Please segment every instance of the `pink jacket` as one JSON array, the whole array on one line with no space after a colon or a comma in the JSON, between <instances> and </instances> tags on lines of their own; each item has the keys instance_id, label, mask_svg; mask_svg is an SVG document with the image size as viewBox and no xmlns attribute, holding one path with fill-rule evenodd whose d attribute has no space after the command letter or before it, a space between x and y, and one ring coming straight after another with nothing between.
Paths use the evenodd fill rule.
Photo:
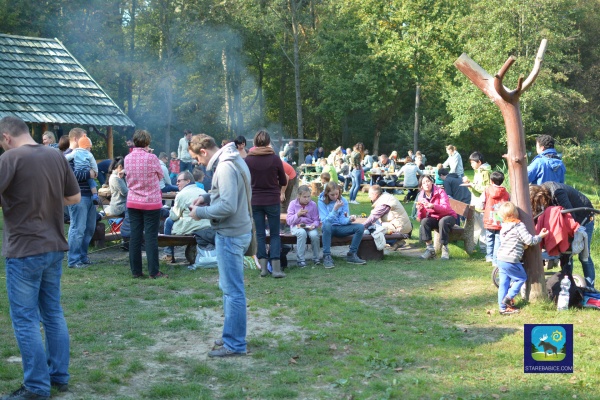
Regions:
<instances>
[{"instance_id":1,"label":"pink jacket","mask_svg":"<svg viewBox=\"0 0 600 400\"><path fill-rule=\"evenodd\" d=\"M163 173L158 159L156 155L147 152L143 149L137 147L132 149L132 152L124 158L124 165L126 173L126 178L128 187L127 206L129 208L144 210L156 210L162 208L162 194L159 186L159 182L163 177Z\"/></svg>"},{"instance_id":2,"label":"pink jacket","mask_svg":"<svg viewBox=\"0 0 600 400\"><path fill-rule=\"evenodd\" d=\"M417 199L417 203L423 201L432 203L434 205L434 209L427 209L423 208L418 211L417 218L419 220L426 217L431 217L439 220L445 216L450 215L457 219L457 214L452 209L449 203L449 198L445 191L435 186L432 188L432 195L430 201L425 198L424 191L420 191Z\"/></svg>"},{"instance_id":3,"label":"pink jacket","mask_svg":"<svg viewBox=\"0 0 600 400\"><path fill-rule=\"evenodd\" d=\"M296 200L291 201L288 207L286 221L289 226L295 226L299 224L303 223L307 225L312 225L315 227L319 227L321 223L319 216L318 208L315 202L311 200L305 207L308 211L307 215L300 217L297 216L298 211L303 208L300 204L298 199L294 199Z\"/></svg>"}]
</instances>

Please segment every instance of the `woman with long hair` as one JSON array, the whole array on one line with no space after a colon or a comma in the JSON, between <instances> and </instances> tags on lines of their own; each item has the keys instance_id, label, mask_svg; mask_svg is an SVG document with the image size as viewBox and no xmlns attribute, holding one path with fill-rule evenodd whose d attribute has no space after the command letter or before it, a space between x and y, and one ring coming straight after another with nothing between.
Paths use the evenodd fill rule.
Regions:
<instances>
[{"instance_id":1,"label":"woman with long hair","mask_svg":"<svg viewBox=\"0 0 600 400\"><path fill-rule=\"evenodd\" d=\"M287 179L281 159L273 150L269 133L265 130L259 130L254 137L253 146L245 159L250 171L251 177L252 198L251 202L253 218L255 223L257 242L257 256L261 269L261 277L268 277L267 258L269 258L272 268L272 277L277 278L282 278L286 276L281 270L280 261L281 246L280 233L281 188L287 185ZM268 257L266 249L266 232L265 217L268 221L270 236L270 251Z\"/></svg>"}]
</instances>

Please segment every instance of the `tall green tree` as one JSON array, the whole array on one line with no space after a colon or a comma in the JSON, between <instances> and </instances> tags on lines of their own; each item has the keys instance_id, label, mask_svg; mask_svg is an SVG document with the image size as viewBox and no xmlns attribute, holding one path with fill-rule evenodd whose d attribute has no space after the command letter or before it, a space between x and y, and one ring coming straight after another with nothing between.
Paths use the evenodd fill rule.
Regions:
<instances>
[{"instance_id":1,"label":"tall green tree","mask_svg":"<svg viewBox=\"0 0 600 400\"><path fill-rule=\"evenodd\" d=\"M524 128L527 135L535 135L543 132L556 136L568 135L570 130L571 111L585 99L568 84L568 77L580 68L577 58L577 41L581 35L576 23L582 11L573 0L523 0L516 5L511 1L492 2L485 0L474 3L460 23L465 27L460 38L465 44L465 51L483 67L491 71L501 65L511 54L518 58L505 80L506 87L515 87L519 75L526 75L531 68L538 45L543 38L548 38L548 49L544 61L544 67L534 86L521 99ZM448 110L452 118L449 128L451 135L463 143L469 143L471 150L481 150L501 154L505 146L504 126L500 113L464 78L457 78L455 87L449 90L446 97Z\"/></svg>"}]
</instances>

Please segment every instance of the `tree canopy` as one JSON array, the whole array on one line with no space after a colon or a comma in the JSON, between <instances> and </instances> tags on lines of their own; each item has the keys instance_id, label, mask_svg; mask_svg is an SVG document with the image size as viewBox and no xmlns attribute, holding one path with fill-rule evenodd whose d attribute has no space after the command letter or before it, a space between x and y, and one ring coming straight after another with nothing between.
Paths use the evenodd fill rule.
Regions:
<instances>
[{"instance_id":1,"label":"tree canopy","mask_svg":"<svg viewBox=\"0 0 600 400\"><path fill-rule=\"evenodd\" d=\"M497 162L505 147L505 132L502 117L492 103L453 67L453 63L464 51L489 71L499 68L510 54L518 58L506 79L506 86L514 87L519 76L530 70L540 39L548 38L548 48L540 75L534 86L521 99L524 129L529 138L542 133L579 142L591 138L599 140L600 111L598 95L600 3L581 0L464 1L457 0L213 0L0 0L0 23L5 34L58 38L138 126L152 132L156 147L171 151L184 129L211 134L219 141L241 135L251 138L257 129L264 126L277 137L313 139L328 148L364 142L367 148L381 153L393 148L403 154L412 149L416 85L421 91L419 147L432 163L444 157L444 145L452 143L467 153L478 149Z\"/></svg>"}]
</instances>

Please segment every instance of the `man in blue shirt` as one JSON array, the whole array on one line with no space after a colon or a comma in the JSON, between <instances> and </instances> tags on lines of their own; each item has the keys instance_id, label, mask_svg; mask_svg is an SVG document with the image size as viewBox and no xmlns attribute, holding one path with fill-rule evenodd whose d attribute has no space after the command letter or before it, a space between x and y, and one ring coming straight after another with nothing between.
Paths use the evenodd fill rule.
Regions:
<instances>
[{"instance_id":1,"label":"man in blue shirt","mask_svg":"<svg viewBox=\"0 0 600 400\"><path fill-rule=\"evenodd\" d=\"M528 180L530 184L535 184L539 185L545 182L551 181L561 183L565 183L565 177L566 169L556 150L554 148L554 139L548 135L541 135L536 138L536 150L538 154L528 166Z\"/></svg>"}]
</instances>

